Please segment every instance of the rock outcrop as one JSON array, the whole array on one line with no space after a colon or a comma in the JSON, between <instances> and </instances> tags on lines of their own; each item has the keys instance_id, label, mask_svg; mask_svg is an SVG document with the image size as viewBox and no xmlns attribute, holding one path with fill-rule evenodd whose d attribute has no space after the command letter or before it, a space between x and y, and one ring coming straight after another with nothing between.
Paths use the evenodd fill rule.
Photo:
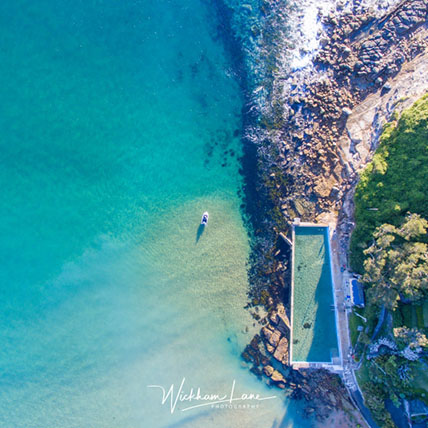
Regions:
<instances>
[{"instance_id":1,"label":"rock outcrop","mask_svg":"<svg viewBox=\"0 0 428 428\"><path fill-rule=\"evenodd\" d=\"M250 275L252 286L250 293L253 305L262 304L269 314L260 320L263 326L260 336L247 347L243 357L254 365L252 371L259 376L267 376L272 383L291 391L292 397L308 400L307 414L315 413L319 419L324 419L333 408L342 408L347 405L346 391L339 377L320 370L294 370L288 366L288 356L290 320L288 316L289 290L287 229L294 218L299 217L305 221L318 221L329 215L338 221L337 234L342 249L346 249L352 228L352 199L359 172L370 160L377 146L382 127L396 112L400 112L428 90L428 0L403 0L385 14L359 9L344 11L341 2L337 2L337 10L322 18L323 26L322 45L310 65L289 74L273 73L268 95L263 90L263 113L249 138L257 144L259 208L267 206L265 215L255 227L256 243L253 247L253 261Z\"/></svg>"},{"instance_id":2,"label":"rock outcrop","mask_svg":"<svg viewBox=\"0 0 428 428\"><path fill-rule=\"evenodd\" d=\"M287 338L283 337L280 341L276 349L275 350L273 355L275 359L277 359L280 363L284 364L288 364L288 357L289 343Z\"/></svg>"},{"instance_id":3,"label":"rock outcrop","mask_svg":"<svg viewBox=\"0 0 428 428\"><path fill-rule=\"evenodd\" d=\"M420 71L428 66L427 50L428 42L428 0L406 0L385 16L376 17L369 12L360 15L351 13L329 15L323 18L324 26L324 45L314 59L312 67L298 71L283 81L280 93L282 108L280 112L273 109L271 113L272 119L264 121L271 143L275 145L276 155L262 148L259 151L269 174L273 167L280 171L268 179L281 189L276 202L288 222L299 216L305 220L313 220L330 211L338 214L342 207L345 194L355 186L358 170L369 161L377 142L384 121L389 120L395 108L405 108L409 103L398 103L399 87L410 88L403 80L408 78L410 68L419 75L408 96L414 100L427 89L428 76ZM369 116L359 123L368 136L360 142L353 131L359 106L364 103Z\"/></svg>"}]
</instances>

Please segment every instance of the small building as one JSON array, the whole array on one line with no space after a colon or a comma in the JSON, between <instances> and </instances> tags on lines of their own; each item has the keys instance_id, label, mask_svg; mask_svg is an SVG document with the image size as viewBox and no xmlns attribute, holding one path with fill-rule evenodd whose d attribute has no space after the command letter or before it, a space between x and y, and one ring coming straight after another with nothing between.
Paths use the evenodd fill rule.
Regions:
<instances>
[{"instance_id":1,"label":"small building","mask_svg":"<svg viewBox=\"0 0 428 428\"><path fill-rule=\"evenodd\" d=\"M353 278L351 281L351 299L353 306L361 307L361 308L365 307L364 289L363 286L357 279Z\"/></svg>"}]
</instances>

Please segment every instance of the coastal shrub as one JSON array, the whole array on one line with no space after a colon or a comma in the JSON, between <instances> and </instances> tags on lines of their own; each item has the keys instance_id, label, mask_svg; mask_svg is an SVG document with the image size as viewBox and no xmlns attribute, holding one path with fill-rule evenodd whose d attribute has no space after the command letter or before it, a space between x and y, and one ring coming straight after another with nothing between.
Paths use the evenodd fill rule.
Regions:
<instances>
[{"instance_id":1,"label":"coastal shrub","mask_svg":"<svg viewBox=\"0 0 428 428\"><path fill-rule=\"evenodd\" d=\"M428 222L417 214L408 214L403 222L397 227L386 223L376 229L373 235L373 243L363 253L366 257L364 264L364 274L362 280L368 285L367 296L369 301L378 306L383 306L390 310L395 310L400 300L404 303L422 301L428 292L428 261L426 257L428 250L428 245L421 241L426 235L428 228Z\"/></svg>"},{"instance_id":2,"label":"coastal shrub","mask_svg":"<svg viewBox=\"0 0 428 428\"><path fill-rule=\"evenodd\" d=\"M423 312L424 324L427 329L428 327L428 299L426 299L423 304Z\"/></svg>"},{"instance_id":3,"label":"coastal shrub","mask_svg":"<svg viewBox=\"0 0 428 428\"><path fill-rule=\"evenodd\" d=\"M398 327L393 330L394 337L397 344L403 349L406 347L408 347L413 350L422 347L428 348L428 338L420 331L416 328L411 329L407 327Z\"/></svg>"},{"instance_id":4,"label":"coastal shrub","mask_svg":"<svg viewBox=\"0 0 428 428\"><path fill-rule=\"evenodd\" d=\"M417 324L417 328L421 330L423 330L425 327L424 322L423 311L423 307L420 305L416 305L415 308Z\"/></svg>"},{"instance_id":5,"label":"coastal shrub","mask_svg":"<svg viewBox=\"0 0 428 428\"><path fill-rule=\"evenodd\" d=\"M351 237L350 260L352 268L363 275L363 280L366 284L366 305L364 315L368 320L368 337L372 336L381 306L385 307L392 316L392 323L383 323L381 334L386 337L393 337L401 347L413 344L426 345L424 304L427 300L428 288L427 238L428 200L425 193L428 174L428 93L402 114L401 118L385 126L378 149L373 158L362 173L355 194L355 213L356 227ZM427 381L426 368L419 360L411 363L401 356L394 355L383 348L384 354L368 359L362 354L362 364L357 376L364 393L364 399L373 416L382 427L394 426L390 415L385 407L385 400L391 400L397 407L402 399L417 397L428 403Z\"/></svg>"},{"instance_id":6,"label":"coastal shrub","mask_svg":"<svg viewBox=\"0 0 428 428\"><path fill-rule=\"evenodd\" d=\"M414 367L407 360L400 356L394 355L380 355L367 362L369 375L367 381L362 385L366 404L372 412L373 417L377 420L380 426L395 426L390 424L392 421L388 412L385 408L385 400L390 400L397 409L405 397L410 398L413 396L413 388L415 377Z\"/></svg>"},{"instance_id":7,"label":"coastal shrub","mask_svg":"<svg viewBox=\"0 0 428 428\"><path fill-rule=\"evenodd\" d=\"M356 271L362 273L363 269L364 256L363 251L371 244L373 232L382 224L388 223L396 226L401 223L407 212L419 213L422 217L428 218L428 199L426 195L426 185L428 174L428 94L419 99L411 108L404 111L398 122L391 123L386 125L380 140L380 144L372 160L362 173L355 194L355 213L356 227L351 237L350 256L351 266Z\"/></svg>"},{"instance_id":8,"label":"coastal shrub","mask_svg":"<svg viewBox=\"0 0 428 428\"><path fill-rule=\"evenodd\" d=\"M378 322L379 318L379 309L374 305L367 305L364 311L363 316L367 319L366 328L367 335L371 336L373 333Z\"/></svg>"},{"instance_id":9,"label":"coastal shrub","mask_svg":"<svg viewBox=\"0 0 428 428\"><path fill-rule=\"evenodd\" d=\"M397 310L396 310L392 312L393 326L393 328L400 327L404 325L403 316L401 311L400 304Z\"/></svg>"},{"instance_id":10,"label":"coastal shrub","mask_svg":"<svg viewBox=\"0 0 428 428\"><path fill-rule=\"evenodd\" d=\"M428 371L424 362L415 363L412 369L414 380L412 384L411 392L413 396L418 398L425 402L426 405L428 405Z\"/></svg>"},{"instance_id":11,"label":"coastal shrub","mask_svg":"<svg viewBox=\"0 0 428 428\"><path fill-rule=\"evenodd\" d=\"M401 305L400 306L400 311L402 315L403 321L402 325L410 328L413 327L412 316L413 309L411 305L405 304Z\"/></svg>"},{"instance_id":12,"label":"coastal shrub","mask_svg":"<svg viewBox=\"0 0 428 428\"><path fill-rule=\"evenodd\" d=\"M371 343L370 338L364 331L362 331L359 337L359 341L364 347L361 351L362 352L363 352L365 347L367 346ZM358 352L358 347L357 350Z\"/></svg>"},{"instance_id":13,"label":"coastal shrub","mask_svg":"<svg viewBox=\"0 0 428 428\"><path fill-rule=\"evenodd\" d=\"M395 428L395 424L394 424L390 415L385 409L385 400L388 396L379 384L375 384L374 382L365 382L362 386L365 398L365 404L370 410L375 420L384 428Z\"/></svg>"}]
</instances>

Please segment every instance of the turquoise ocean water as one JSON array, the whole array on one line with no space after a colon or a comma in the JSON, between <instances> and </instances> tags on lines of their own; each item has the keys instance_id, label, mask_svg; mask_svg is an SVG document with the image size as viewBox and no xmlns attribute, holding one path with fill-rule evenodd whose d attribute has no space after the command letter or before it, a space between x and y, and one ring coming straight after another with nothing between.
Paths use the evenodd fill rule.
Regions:
<instances>
[{"instance_id":1,"label":"turquoise ocean water","mask_svg":"<svg viewBox=\"0 0 428 428\"><path fill-rule=\"evenodd\" d=\"M300 422L300 409L281 398L263 401L254 409L213 409L206 407L183 412L181 403L172 415L167 404L162 405L160 390L147 385L178 386L185 376L185 389L201 387L202 392L226 394L236 379L236 394L251 392L266 396L282 394L267 387L242 367L239 355L254 331L252 319L246 309L248 238L239 209L241 181L239 168L242 96L222 40L217 37L217 19L210 6L198 0L115 1L111 0L25 0L0 3L0 202L0 426L19 428L273 427L308 426L308 421ZM208 228L201 234L198 226L203 210L211 212Z\"/></svg>"}]
</instances>

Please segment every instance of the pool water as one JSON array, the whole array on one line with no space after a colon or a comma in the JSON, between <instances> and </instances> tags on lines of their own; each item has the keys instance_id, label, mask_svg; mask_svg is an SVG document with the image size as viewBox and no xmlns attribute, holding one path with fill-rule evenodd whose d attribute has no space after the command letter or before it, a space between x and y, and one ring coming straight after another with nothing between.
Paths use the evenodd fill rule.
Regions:
<instances>
[{"instance_id":1,"label":"pool water","mask_svg":"<svg viewBox=\"0 0 428 428\"><path fill-rule=\"evenodd\" d=\"M330 259L328 227L295 226L294 235L294 259L293 334L293 345L292 358L293 362L331 362L332 358L338 357L338 346L335 317L331 266Z\"/></svg>"}]
</instances>

